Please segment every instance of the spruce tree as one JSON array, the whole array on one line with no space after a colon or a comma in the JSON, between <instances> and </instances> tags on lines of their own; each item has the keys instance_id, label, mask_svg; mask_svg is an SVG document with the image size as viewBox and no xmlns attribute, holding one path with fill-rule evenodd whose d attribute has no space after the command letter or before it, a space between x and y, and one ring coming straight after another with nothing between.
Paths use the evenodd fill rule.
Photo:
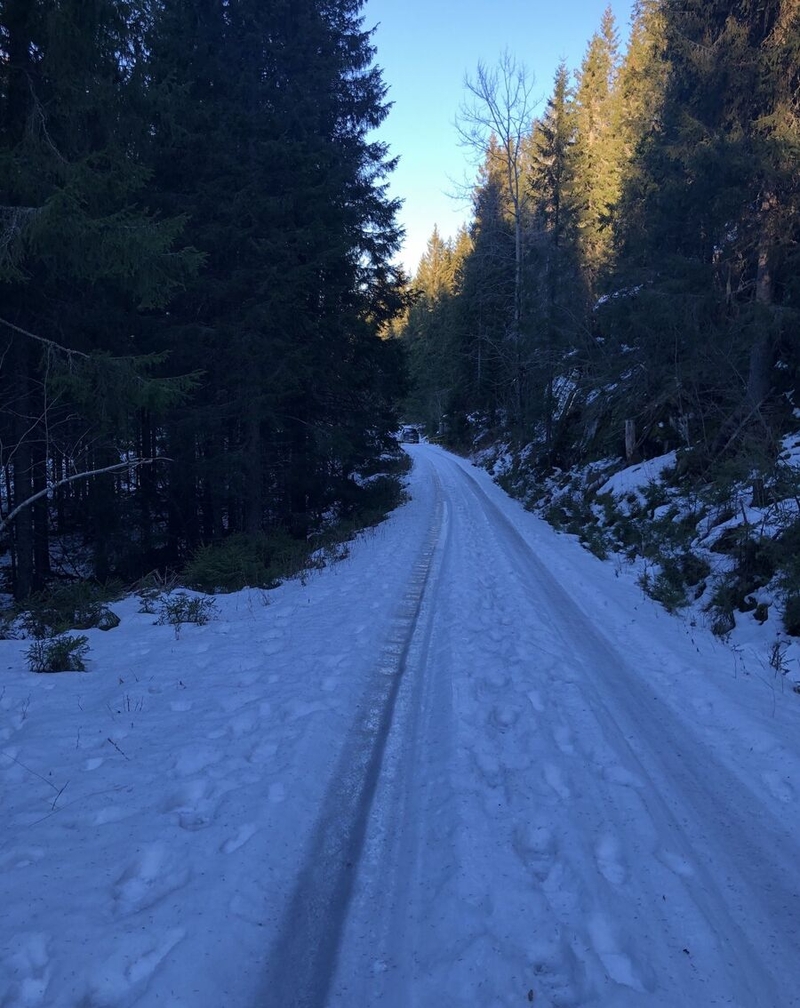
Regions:
<instances>
[{"instance_id":1,"label":"spruce tree","mask_svg":"<svg viewBox=\"0 0 800 1008\"><path fill-rule=\"evenodd\" d=\"M171 518L173 547L177 552L232 531L254 533L280 522L301 538L320 516L336 505L355 470L375 456L394 421L390 405L399 366L394 347L376 335L401 305L401 277L389 261L399 242L395 203L386 197L382 181L392 165L385 148L367 138L386 113L385 91L360 14L361 0L279 2L267 5L251 0L231 5L162 0L151 46L153 90L159 111L151 149L155 189L166 206L179 206L189 217L187 234L207 258L202 276L176 302L159 338L206 371L204 382L190 406L174 416L169 435L177 460Z\"/></svg>"},{"instance_id":2,"label":"spruce tree","mask_svg":"<svg viewBox=\"0 0 800 1008\"><path fill-rule=\"evenodd\" d=\"M650 326L665 313L653 309L659 298L671 306L664 324L678 329L670 360L659 365L675 374L684 415L707 434L706 449L712 454L735 448L749 429L763 458L771 452L770 412L779 408L788 376L796 374L797 360L787 333L795 313L788 296L796 269L792 253L797 237L798 184L797 180L798 126L796 99L800 12L792 3L678 3L667 0L661 7L666 68L658 128L644 135L622 204L628 212L622 247L622 266L637 264L647 285L626 311L633 325ZM653 369L664 344L663 331L640 339ZM773 368L779 358L785 367Z\"/></svg>"},{"instance_id":3,"label":"spruce tree","mask_svg":"<svg viewBox=\"0 0 800 1008\"><path fill-rule=\"evenodd\" d=\"M50 513L43 490L49 483L60 483L58 513L63 519L66 497L79 499L72 519L82 524L95 551L98 575L104 573L108 539L119 525L120 510L113 498L123 485L111 477L97 477L82 485L63 482L76 472L102 469L120 462L121 453L135 454L135 411L151 402L152 387L138 363L141 315L164 303L191 268L191 257L175 251L181 220L154 217L142 202L147 176L137 156L136 141L148 129L139 114L134 55L140 47L141 32L133 11L112 0L88 4L75 0L7 0L0 8L0 215L0 300L2 304L3 372L9 453L3 460L12 473L14 509L37 494L35 505L21 509L14 523L15 592L23 598L48 574ZM103 368L101 360L120 358Z\"/></svg>"},{"instance_id":4,"label":"spruce tree","mask_svg":"<svg viewBox=\"0 0 800 1008\"><path fill-rule=\"evenodd\" d=\"M584 341L588 303L588 296L581 268L581 249L579 245L580 206L576 198L576 123L567 67L562 61L555 74L553 91L543 115L536 123L530 140L530 167L528 179L534 206L533 218L528 241L526 290L530 300L526 313L531 331L528 367L532 383L532 419L543 425L543 439L546 450L551 457L555 447L557 420L561 405L554 386L557 375L574 370L566 360Z\"/></svg>"},{"instance_id":5,"label":"spruce tree","mask_svg":"<svg viewBox=\"0 0 800 1008\"><path fill-rule=\"evenodd\" d=\"M620 138L615 131L615 89L619 63L618 38L612 9L607 7L600 28L591 38L577 78L575 90L575 196L579 214L580 240L584 265L590 285L594 288L603 270L609 266L613 244L612 220L620 189Z\"/></svg>"}]
</instances>

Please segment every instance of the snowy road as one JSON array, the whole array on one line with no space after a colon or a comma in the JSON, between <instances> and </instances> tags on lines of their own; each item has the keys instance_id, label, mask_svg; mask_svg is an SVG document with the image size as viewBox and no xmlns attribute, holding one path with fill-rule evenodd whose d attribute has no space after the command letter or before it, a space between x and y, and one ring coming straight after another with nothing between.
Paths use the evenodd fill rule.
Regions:
<instances>
[{"instance_id":1,"label":"snowy road","mask_svg":"<svg viewBox=\"0 0 800 1008\"><path fill-rule=\"evenodd\" d=\"M248 591L218 598L219 617L205 626L158 627L133 597L115 606L123 622L109 634L91 629L89 673L35 677L24 666L25 640L0 641L0 805L0 1008L523 1008L791 1008L800 1002L800 702L767 667L668 615L628 580L507 498L482 471L428 444L412 446L411 501L353 545L349 559L267 593Z\"/></svg>"},{"instance_id":2,"label":"snowy road","mask_svg":"<svg viewBox=\"0 0 800 1008\"><path fill-rule=\"evenodd\" d=\"M796 823L785 819L788 791L764 787L731 737L719 748L709 727L708 689L696 707L682 690L679 676L703 674L691 667L698 653L679 630L649 623L603 598L603 586L560 575L550 535L547 555L519 531L505 497L465 464L428 446L412 449L427 499L427 540L388 654L382 657L380 687L368 698L366 726L357 723L328 793L308 874L302 875L284 926L273 1004L342 1006L501 1006L526 1003L559 1006L788 1006L799 1002L800 883ZM678 666L669 630L679 639Z\"/></svg>"}]
</instances>

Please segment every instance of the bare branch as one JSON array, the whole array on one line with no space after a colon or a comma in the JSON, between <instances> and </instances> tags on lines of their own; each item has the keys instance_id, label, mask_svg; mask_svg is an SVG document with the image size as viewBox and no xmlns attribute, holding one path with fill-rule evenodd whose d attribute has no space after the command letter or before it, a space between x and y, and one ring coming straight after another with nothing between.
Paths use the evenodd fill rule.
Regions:
<instances>
[{"instance_id":1,"label":"bare branch","mask_svg":"<svg viewBox=\"0 0 800 1008\"><path fill-rule=\"evenodd\" d=\"M16 325L5 319L0 316L0 324L5 326L12 330L38 342L46 346L51 349L56 350L68 356L77 356L87 360L91 359L89 355L83 352L66 347L54 341L35 334Z\"/></svg>"},{"instance_id":2,"label":"bare branch","mask_svg":"<svg viewBox=\"0 0 800 1008\"><path fill-rule=\"evenodd\" d=\"M133 469L143 465L150 464L161 461L173 461L165 456L145 459L133 459L105 467L83 471L50 483L44 488L23 501L12 510L5 519L0 520L0 535L2 535L19 513L43 497L47 496L57 488L81 479L127 469Z\"/></svg>"}]
</instances>

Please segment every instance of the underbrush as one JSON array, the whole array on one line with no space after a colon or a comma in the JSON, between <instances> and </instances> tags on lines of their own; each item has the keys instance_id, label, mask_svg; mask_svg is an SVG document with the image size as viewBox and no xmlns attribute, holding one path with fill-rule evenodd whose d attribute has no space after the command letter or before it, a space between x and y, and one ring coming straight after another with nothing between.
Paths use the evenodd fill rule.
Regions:
<instances>
[{"instance_id":1,"label":"underbrush","mask_svg":"<svg viewBox=\"0 0 800 1008\"><path fill-rule=\"evenodd\" d=\"M27 636L39 639L56 637L68 630L97 628L105 630L111 629L119 623L118 617L113 613L108 604L122 597L124 590L120 582L115 581L102 584L95 581L85 580L71 580L53 583L50 587L31 596L20 614L20 622Z\"/></svg>"},{"instance_id":2,"label":"underbrush","mask_svg":"<svg viewBox=\"0 0 800 1008\"><path fill-rule=\"evenodd\" d=\"M282 527L253 535L238 534L199 548L182 572L181 583L200 591L211 593L233 592L246 587L269 589L294 576L307 574L347 555L347 543L362 530L379 524L393 510L405 501L406 494L399 474L406 471L411 462L405 457L393 466L396 471L379 473L353 484L343 506L306 539L294 538Z\"/></svg>"},{"instance_id":3,"label":"underbrush","mask_svg":"<svg viewBox=\"0 0 800 1008\"><path fill-rule=\"evenodd\" d=\"M695 467L689 451L675 453L632 467L617 459L598 460L567 471L538 472L527 460L533 456L530 446L496 445L478 458L501 486L560 531L576 536L583 546L602 559L630 568L641 588L671 612L686 612L691 620L703 623L723 638L748 619L768 627L773 635L800 636L800 501L798 497L800 442L791 436L786 438L786 449L771 471L752 472Z\"/></svg>"},{"instance_id":4,"label":"underbrush","mask_svg":"<svg viewBox=\"0 0 800 1008\"><path fill-rule=\"evenodd\" d=\"M136 594L140 601L140 612L156 616L155 623L173 626L177 635L184 624L203 625L216 616L216 603L206 595L236 591L246 587L272 589L288 578L307 575L349 555L349 543L360 532L378 524L407 499L402 476L410 470L411 460L403 451L386 458L369 473L349 482L338 504L312 534L300 540L281 527L253 535L238 534L198 548L182 571L154 571L127 589L119 580L103 584L89 579L54 580L47 588L29 597L26 603L0 614L0 634L7 638L27 638L33 641L25 654L31 672L83 671L89 650L88 637L67 632L92 629L111 630L121 622L109 605L129 594ZM193 589L200 595L175 590L181 587Z\"/></svg>"}]
</instances>

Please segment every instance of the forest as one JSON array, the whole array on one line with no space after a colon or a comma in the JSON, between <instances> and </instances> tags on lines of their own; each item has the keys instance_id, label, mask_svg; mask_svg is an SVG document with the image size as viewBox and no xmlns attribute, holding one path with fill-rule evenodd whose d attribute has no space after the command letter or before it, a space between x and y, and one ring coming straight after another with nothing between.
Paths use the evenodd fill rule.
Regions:
<instances>
[{"instance_id":1,"label":"forest","mask_svg":"<svg viewBox=\"0 0 800 1008\"><path fill-rule=\"evenodd\" d=\"M411 282L396 263L403 236L387 185L396 155L374 137L391 104L359 0L0 0L0 532L6 590L21 604L64 580L124 585L172 571L198 590L272 584L278 572L306 562L332 528L376 521L402 497L394 432L401 416L450 448L481 458L508 490L598 553L647 559L641 584L673 610L702 597L718 633L728 632L742 609L763 616L775 604L789 633L800 633L800 493L792 439L799 431L800 215L800 4L795 0L638 0L625 46L609 7L576 70L560 64L548 100L539 102L523 56L505 55L468 76L457 129L478 164L470 224L451 240L434 231ZM601 487L615 470L655 458L670 459L666 480L619 506Z\"/></svg>"},{"instance_id":2,"label":"forest","mask_svg":"<svg viewBox=\"0 0 800 1008\"><path fill-rule=\"evenodd\" d=\"M718 526L745 508L745 519L716 546L735 561L717 592L718 629L730 629L733 609L757 607L754 595L782 566L783 600L794 613L792 632L800 632L800 538L797 467L787 464L786 439L799 429L800 357L800 5L794 0L637 0L625 51L610 7L589 42L578 70L559 65L548 101L536 105L531 71L509 53L469 77L457 128L480 160L471 224L449 241L434 229L414 280L417 299L394 328L408 352L413 384L406 411L446 444L468 452L484 451L505 485L558 526L575 532L602 556L612 547L635 555L649 549L664 600L674 606L706 588L707 565L688 548L701 516ZM675 452L669 487L621 515L595 493L609 470ZM781 512L757 529L746 508L773 506Z\"/></svg>"},{"instance_id":3,"label":"forest","mask_svg":"<svg viewBox=\"0 0 800 1008\"><path fill-rule=\"evenodd\" d=\"M214 567L216 548L249 566L242 578L252 584L267 577L275 554L290 552L332 521L347 521L376 505L375 475L396 424L396 402L404 384L400 346L380 336L405 297L402 275L392 260L402 238L384 180L394 164L385 146L369 137L387 113L386 90L360 10L362 0L91 0L4 0L0 5L0 518L9 589L23 601L55 576L130 581L151 571L178 570L201 554Z\"/></svg>"}]
</instances>

